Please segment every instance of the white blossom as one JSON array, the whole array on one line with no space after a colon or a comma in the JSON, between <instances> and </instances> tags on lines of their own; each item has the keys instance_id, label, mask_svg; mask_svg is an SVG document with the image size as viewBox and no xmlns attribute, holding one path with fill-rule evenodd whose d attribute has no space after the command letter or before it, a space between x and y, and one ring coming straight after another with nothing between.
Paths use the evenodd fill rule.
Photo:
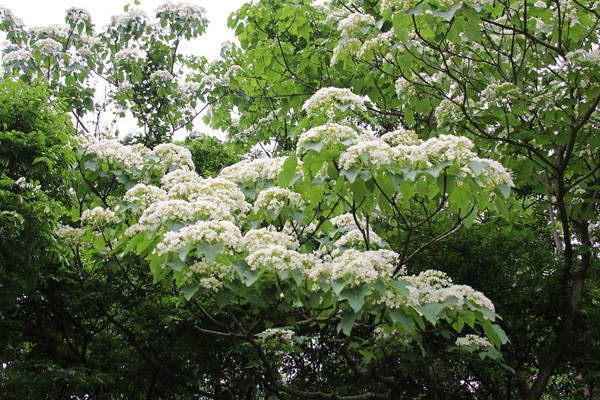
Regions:
<instances>
[{"instance_id":1,"label":"white blossom","mask_svg":"<svg viewBox=\"0 0 600 400\"><path fill-rule=\"evenodd\" d=\"M227 253L232 253L241 250L241 242L242 236L238 227L229 221L199 221L194 224L187 226L175 232L167 232L163 238L158 244L155 251L160 256L169 253L175 253L184 248L189 244L195 244L203 242L210 244L221 243Z\"/></svg>"},{"instance_id":2,"label":"white blossom","mask_svg":"<svg viewBox=\"0 0 600 400\"><path fill-rule=\"evenodd\" d=\"M66 225L59 225L56 230L56 234L58 238L59 238L66 244L73 247L82 244L82 230L79 228L74 228L70 226Z\"/></svg>"},{"instance_id":3,"label":"white blossom","mask_svg":"<svg viewBox=\"0 0 600 400\"><path fill-rule=\"evenodd\" d=\"M160 158L156 165L164 172L176 169L193 170L194 166L191 153L187 148L169 143L158 144L151 152L149 156L154 156Z\"/></svg>"},{"instance_id":4,"label":"white blossom","mask_svg":"<svg viewBox=\"0 0 600 400\"><path fill-rule=\"evenodd\" d=\"M520 95L521 91L514 84L507 82L497 84L493 83L488 85L480 94L480 100L479 102L482 106L485 109L492 105L496 107L509 107Z\"/></svg>"},{"instance_id":5,"label":"white blossom","mask_svg":"<svg viewBox=\"0 0 600 400\"><path fill-rule=\"evenodd\" d=\"M236 183L242 183L269 180L275 180L283 170L283 165L287 157L275 157L273 158L265 158L253 160L244 160L223 169L219 176Z\"/></svg>"},{"instance_id":6,"label":"white blossom","mask_svg":"<svg viewBox=\"0 0 600 400\"><path fill-rule=\"evenodd\" d=\"M453 101L449 99L443 99L438 106L434 111L434 114L436 119L436 123L438 127L449 125L458 120L464 115L459 105Z\"/></svg>"},{"instance_id":7,"label":"white blossom","mask_svg":"<svg viewBox=\"0 0 600 400\"><path fill-rule=\"evenodd\" d=\"M103 226L109 224L116 223L118 220L115 212L109 209L101 207L94 207L96 208L86 210L82 212L81 218L82 222L97 226Z\"/></svg>"},{"instance_id":8,"label":"white blossom","mask_svg":"<svg viewBox=\"0 0 600 400\"><path fill-rule=\"evenodd\" d=\"M157 84L163 84L175 81L175 77L169 71L162 69L164 70L158 70L152 73L149 78L151 81Z\"/></svg>"},{"instance_id":9,"label":"white blossom","mask_svg":"<svg viewBox=\"0 0 600 400\"><path fill-rule=\"evenodd\" d=\"M198 175L194 170L180 169L176 169L165 174L161 179L161 185L165 190L169 190L173 187L178 184L196 183L201 181L205 179Z\"/></svg>"},{"instance_id":10,"label":"white blossom","mask_svg":"<svg viewBox=\"0 0 600 400\"><path fill-rule=\"evenodd\" d=\"M252 270L268 269L277 271L296 270L302 269L304 264L304 259L303 255L294 250L290 250L284 246L277 244L270 244L263 247L254 249L245 259Z\"/></svg>"},{"instance_id":11,"label":"white blossom","mask_svg":"<svg viewBox=\"0 0 600 400\"><path fill-rule=\"evenodd\" d=\"M342 19L338 23L338 27L341 32L345 34L351 34L355 32L362 33L362 28L366 26L375 25L376 22L374 17L372 15L362 12L356 12L348 15Z\"/></svg>"},{"instance_id":12,"label":"white blossom","mask_svg":"<svg viewBox=\"0 0 600 400\"><path fill-rule=\"evenodd\" d=\"M481 348L486 347L492 347L492 346L488 339L477 335L469 334L465 336L457 338L454 344L459 347L472 346Z\"/></svg>"},{"instance_id":13,"label":"white blossom","mask_svg":"<svg viewBox=\"0 0 600 400\"><path fill-rule=\"evenodd\" d=\"M289 206L293 207L298 205L302 196L288 189L276 187L272 187L264 190L259 193L254 204L253 210L257 213L260 209L264 209L275 214L279 214L283 209L284 207Z\"/></svg>"},{"instance_id":14,"label":"white blossom","mask_svg":"<svg viewBox=\"0 0 600 400\"><path fill-rule=\"evenodd\" d=\"M67 29L64 25L54 24L44 26L35 26L30 29L30 32L34 35L38 37L66 37L68 33Z\"/></svg>"},{"instance_id":15,"label":"white blossom","mask_svg":"<svg viewBox=\"0 0 600 400\"><path fill-rule=\"evenodd\" d=\"M89 12L83 8L71 7L66 10L66 14L68 19L75 21L81 21L79 20L87 21L91 21L91 16Z\"/></svg>"},{"instance_id":16,"label":"white blossom","mask_svg":"<svg viewBox=\"0 0 600 400\"><path fill-rule=\"evenodd\" d=\"M235 212L245 213L249 211L251 206L245 201L245 196L238 186L232 182L222 178L208 178L195 181L176 184L169 189L169 197L174 198L184 198L192 202L205 201L215 203L222 210L218 213L224 216L233 214Z\"/></svg>"},{"instance_id":17,"label":"white blossom","mask_svg":"<svg viewBox=\"0 0 600 400\"><path fill-rule=\"evenodd\" d=\"M159 6L156 11L157 15L165 13L174 14L176 18L180 19L184 21L191 21L198 20L202 19L206 12L206 11L203 7L186 3L179 3L175 4L169 1Z\"/></svg>"},{"instance_id":18,"label":"white blossom","mask_svg":"<svg viewBox=\"0 0 600 400\"><path fill-rule=\"evenodd\" d=\"M269 340L274 339L281 340L285 342L291 342L295 334L294 330L279 328L269 328L258 334L256 336L264 340Z\"/></svg>"},{"instance_id":19,"label":"white blossom","mask_svg":"<svg viewBox=\"0 0 600 400\"><path fill-rule=\"evenodd\" d=\"M362 140L347 148L339 157L339 166L343 169L347 170L353 167L362 165L373 166L379 168L390 163L394 154L390 146L382 140L378 139L371 140Z\"/></svg>"},{"instance_id":20,"label":"white blossom","mask_svg":"<svg viewBox=\"0 0 600 400\"><path fill-rule=\"evenodd\" d=\"M397 130L384 134L380 138L391 146L405 145L406 146L418 145L423 142L414 131L408 130Z\"/></svg>"},{"instance_id":21,"label":"white blossom","mask_svg":"<svg viewBox=\"0 0 600 400\"><path fill-rule=\"evenodd\" d=\"M189 221L196 219L199 211L197 207L193 204L184 200L174 199L168 199L150 204L147 208L144 209L137 223L129 227L126 232L126 235L131 236L143 231L148 231L155 230L168 221L178 222Z\"/></svg>"},{"instance_id":22,"label":"white blossom","mask_svg":"<svg viewBox=\"0 0 600 400\"><path fill-rule=\"evenodd\" d=\"M141 183L137 184L126 192L123 198L123 200L130 202L137 202L144 209L150 206L151 204L167 200L167 195L166 191L162 189L154 186Z\"/></svg>"},{"instance_id":23,"label":"white blossom","mask_svg":"<svg viewBox=\"0 0 600 400\"><path fill-rule=\"evenodd\" d=\"M352 107L357 109L366 110L364 98L353 93L350 89L344 88L327 87L320 89L303 104L303 108L307 113L309 115L316 115L323 114L330 116L336 109Z\"/></svg>"},{"instance_id":24,"label":"white blossom","mask_svg":"<svg viewBox=\"0 0 600 400\"><path fill-rule=\"evenodd\" d=\"M309 149L304 148L308 142L313 143L321 143L323 149L329 149L343 143L347 146L351 145L358 139L359 135L356 131L348 126L330 122L330 123L313 128L301 134L298 140L297 149L297 154L301 155Z\"/></svg>"},{"instance_id":25,"label":"white blossom","mask_svg":"<svg viewBox=\"0 0 600 400\"><path fill-rule=\"evenodd\" d=\"M404 96L409 97L415 94L416 92L413 83L407 80L403 77L400 77L396 80L395 85L395 89L398 97L402 97Z\"/></svg>"},{"instance_id":26,"label":"white blossom","mask_svg":"<svg viewBox=\"0 0 600 400\"><path fill-rule=\"evenodd\" d=\"M63 48L62 44L51 38L46 38L44 39L40 39L36 41L33 45L35 47L39 50L42 55L47 56L51 56L62 51Z\"/></svg>"},{"instance_id":27,"label":"white blossom","mask_svg":"<svg viewBox=\"0 0 600 400\"><path fill-rule=\"evenodd\" d=\"M117 63L120 62L133 62L137 60L139 56L139 53L137 49L131 48L127 48L119 51L115 54L115 60Z\"/></svg>"},{"instance_id":28,"label":"white blossom","mask_svg":"<svg viewBox=\"0 0 600 400\"><path fill-rule=\"evenodd\" d=\"M26 49L19 49L17 50L11 51L5 54L2 58L5 63L16 62L26 62L34 58L33 57L32 52Z\"/></svg>"},{"instance_id":29,"label":"white blossom","mask_svg":"<svg viewBox=\"0 0 600 400\"><path fill-rule=\"evenodd\" d=\"M214 292L218 291L223 285L223 278L231 271L230 267L217 261L215 262L209 262L203 259L195 262L189 266L187 268L184 273L184 279L188 282L195 282L201 287Z\"/></svg>"},{"instance_id":30,"label":"white blossom","mask_svg":"<svg viewBox=\"0 0 600 400\"><path fill-rule=\"evenodd\" d=\"M342 278L349 277L353 286L374 281L380 276L387 277L391 276L395 269L399 255L391 250L377 250L361 251L354 249L347 249L341 256L333 258L330 262L325 262L318 264L311 268L305 270L305 273L309 279L316 280L322 276L329 282Z\"/></svg>"},{"instance_id":31,"label":"white blossom","mask_svg":"<svg viewBox=\"0 0 600 400\"><path fill-rule=\"evenodd\" d=\"M298 249L299 244L298 240L287 233L277 231L271 228L261 228L259 229L251 229L244 235L243 242L244 247L250 252L254 252L270 245L276 244L290 250Z\"/></svg>"}]
</instances>

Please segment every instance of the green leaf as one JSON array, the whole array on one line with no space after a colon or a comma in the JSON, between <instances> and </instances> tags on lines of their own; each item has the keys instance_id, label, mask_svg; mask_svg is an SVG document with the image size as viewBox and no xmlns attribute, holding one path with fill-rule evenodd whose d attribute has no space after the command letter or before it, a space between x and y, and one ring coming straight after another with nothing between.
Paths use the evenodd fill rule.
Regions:
<instances>
[{"instance_id":1,"label":"green leaf","mask_svg":"<svg viewBox=\"0 0 600 400\"><path fill-rule=\"evenodd\" d=\"M303 145L305 151L312 150L313 150L316 152L320 152L322 148L322 142L305 142Z\"/></svg>"},{"instance_id":2,"label":"green leaf","mask_svg":"<svg viewBox=\"0 0 600 400\"><path fill-rule=\"evenodd\" d=\"M395 323L399 323L400 325L406 333L411 333L415 331L416 326L415 321L406 314L403 310L399 309L390 309L389 312L391 320Z\"/></svg>"},{"instance_id":3,"label":"green leaf","mask_svg":"<svg viewBox=\"0 0 600 400\"><path fill-rule=\"evenodd\" d=\"M355 168L351 168L347 170L341 170L340 175L345 176L351 184L352 183L353 183L358 175L360 171L359 169Z\"/></svg>"},{"instance_id":4,"label":"green leaf","mask_svg":"<svg viewBox=\"0 0 600 400\"><path fill-rule=\"evenodd\" d=\"M298 163L297 157L295 153L291 153L287 158L284 163L282 172L278 175L278 185L281 187L288 187L291 181L295 174Z\"/></svg>"},{"instance_id":5,"label":"green leaf","mask_svg":"<svg viewBox=\"0 0 600 400\"><path fill-rule=\"evenodd\" d=\"M389 280L388 283L401 293L403 295L407 297L411 296L408 288L412 285L411 284L405 281L399 280Z\"/></svg>"},{"instance_id":6,"label":"green leaf","mask_svg":"<svg viewBox=\"0 0 600 400\"><path fill-rule=\"evenodd\" d=\"M437 303L427 303L429 304L421 305L414 308L421 313L431 324L435 326L438 322L438 318L437 318L441 311L447 307L443 304Z\"/></svg>"},{"instance_id":7,"label":"green leaf","mask_svg":"<svg viewBox=\"0 0 600 400\"><path fill-rule=\"evenodd\" d=\"M436 11L432 14L435 16L440 17L449 22L450 21L454 18L455 13L461 8L462 8L462 3L459 2L454 5L450 10L446 11Z\"/></svg>"},{"instance_id":8,"label":"green leaf","mask_svg":"<svg viewBox=\"0 0 600 400\"><path fill-rule=\"evenodd\" d=\"M510 195L511 190L509 186L503 184L499 184L497 188L506 200L507 199L508 199Z\"/></svg>"},{"instance_id":9,"label":"green leaf","mask_svg":"<svg viewBox=\"0 0 600 400\"><path fill-rule=\"evenodd\" d=\"M214 243L210 243L203 241L196 246L196 249L205 256L208 262L214 262L216 258L217 254L221 253L224 249L223 245L219 242Z\"/></svg>"},{"instance_id":10,"label":"green leaf","mask_svg":"<svg viewBox=\"0 0 600 400\"><path fill-rule=\"evenodd\" d=\"M342 319L338 325L337 330L338 334L341 330L346 336L350 336L354 323L358 318L360 314L349 311L346 311Z\"/></svg>"},{"instance_id":11,"label":"green leaf","mask_svg":"<svg viewBox=\"0 0 600 400\"><path fill-rule=\"evenodd\" d=\"M197 285L195 284L185 284L181 289L182 294L183 294L187 301L189 301L199 289Z\"/></svg>"},{"instance_id":12,"label":"green leaf","mask_svg":"<svg viewBox=\"0 0 600 400\"><path fill-rule=\"evenodd\" d=\"M475 174L477 176L478 176L482 173L485 168L489 166L490 165L486 162L482 161L471 161L470 160L469 165Z\"/></svg>"},{"instance_id":13,"label":"green leaf","mask_svg":"<svg viewBox=\"0 0 600 400\"><path fill-rule=\"evenodd\" d=\"M351 278L343 278L341 279L337 279L332 282L331 286L336 295L339 295L341 292L349 282Z\"/></svg>"},{"instance_id":14,"label":"green leaf","mask_svg":"<svg viewBox=\"0 0 600 400\"><path fill-rule=\"evenodd\" d=\"M250 269L248 265L245 260L237 260L233 265L234 270L238 273L242 282L247 286L251 286L258 278L259 274L257 271Z\"/></svg>"},{"instance_id":15,"label":"green leaf","mask_svg":"<svg viewBox=\"0 0 600 400\"><path fill-rule=\"evenodd\" d=\"M93 244L93 248L96 250L101 250L105 248L105 242L104 238L100 235L98 235L94 237Z\"/></svg>"},{"instance_id":16,"label":"green leaf","mask_svg":"<svg viewBox=\"0 0 600 400\"><path fill-rule=\"evenodd\" d=\"M364 298L368 295L372 293L371 288L367 285L361 285L360 287L354 288L345 288L339 295L340 300L347 300L350 306L355 312L359 312L364 304Z\"/></svg>"}]
</instances>

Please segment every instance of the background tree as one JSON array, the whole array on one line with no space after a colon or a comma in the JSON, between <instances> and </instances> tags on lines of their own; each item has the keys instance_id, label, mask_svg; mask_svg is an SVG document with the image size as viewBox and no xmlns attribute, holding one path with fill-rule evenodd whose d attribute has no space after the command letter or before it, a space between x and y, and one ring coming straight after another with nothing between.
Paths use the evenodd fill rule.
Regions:
<instances>
[{"instance_id":1,"label":"background tree","mask_svg":"<svg viewBox=\"0 0 600 400\"><path fill-rule=\"evenodd\" d=\"M181 55L180 48L181 42L200 37L205 31L207 21L202 7L185 4L165 3L156 10L155 20L151 20L144 12L125 6L126 14L114 16L103 32L95 31L89 13L82 9L74 8L67 10L65 26L57 25L28 29L6 8L0 8L0 29L6 34L9 44L4 48L3 61L6 74L17 76L26 82L41 78L47 82L52 95L62 100L77 122L75 127L98 137L122 134L117 123L120 118L133 118L139 130L134 136L137 140L151 147L168 140L180 129L192 130L194 120L207 106L204 97L206 85L188 80L190 68L199 73L207 63L206 58Z\"/></svg>"}]
</instances>

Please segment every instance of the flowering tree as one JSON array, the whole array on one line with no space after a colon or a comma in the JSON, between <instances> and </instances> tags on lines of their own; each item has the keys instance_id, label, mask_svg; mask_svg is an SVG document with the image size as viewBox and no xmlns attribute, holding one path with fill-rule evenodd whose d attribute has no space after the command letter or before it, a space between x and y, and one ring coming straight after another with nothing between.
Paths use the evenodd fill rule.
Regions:
<instances>
[{"instance_id":1,"label":"flowering tree","mask_svg":"<svg viewBox=\"0 0 600 400\"><path fill-rule=\"evenodd\" d=\"M185 4L165 3L156 10L156 19L152 20L142 11L133 8L122 15L115 16L102 32L95 32L89 12L75 7L66 11L66 25L52 25L28 29L5 7L0 8L0 29L7 35L8 43L3 52L4 71L9 76L17 76L28 83L40 78L47 82L54 96L61 98L76 118L77 128L99 136L118 132L117 119L132 115L141 130L136 139L149 146L153 146L171 138L174 132L184 128L191 132L194 119L205 109L205 85L190 79L193 71L200 71L206 63L205 58L185 56L180 53L180 45L183 41L197 38L205 32L207 21L202 7Z\"/></svg>"},{"instance_id":2,"label":"flowering tree","mask_svg":"<svg viewBox=\"0 0 600 400\"><path fill-rule=\"evenodd\" d=\"M406 386L427 358L449 353L468 360L500 360L498 349L507 339L495 321L494 305L481 293L465 285L454 284L448 276L432 268L418 275L407 275L404 264L423 248L455 231L461 224L470 223L478 212L503 209L513 180L498 162L477 156L469 139L447 135L423 141L413 132L400 129L379 137L344 118L349 111L361 113L366 109L365 100L346 89L323 88L304 104L311 128L299 135L297 150L288 156L244 161L225 168L217 178L202 178L194 172L189 150L165 143L150 150L140 145L125 146L113 140L94 143L82 150L80 163L83 183L76 192L81 212L77 227L63 226L60 234L72 249L81 273L139 257L147 261L156 282L174 282L181 294L201 313L195 327L199 335L226 339L243 349L243 366L252 370L261 393L297 397L395 398L413 393L414 386ZM425 224L432 225L440 219L428 242L410 236L412 231ZM209 398L212 388L204 387Z\"/></svg>"},{"instance_id":3,"label":"flowering tree","mask_svg":"<svg viewBox=\"0 0 600 400\"><path fill-rule=\"evenodd\" d=\"M340 1L315 7L309 2L273 0L246 5L229 19L241 43L223 47L224 60L209 65L200 60L182 60L166 43L186 36L172 24L180 20L165 11L162 30L151 36L145 17L135 12L114 20L106 35L115 39L96 48L103 62L73 70L67 42L26 31L3 9L2 26L16 46L5 53L6 65L26 80L40 74L73 104L93 93L83 86L92 70L125 88L114 97L117 104L132 111L146 130L142 146L125 146L114 141L94 143L81 149L74 210L59 231L79 280L98 274L106 288L116 272L149 269L157 284L146 291L155 302L173 311L168 327L186 325L216 362L198 367L191 351L178 357L194 372L192 384L185 374L173 374L167 354L149 355L148 349L177 341L177 334L156 343L149 334L141 342L110 305L101 305L102 320L114 327L148 364L192 393L209 398L251 397L366 398L442 397L541 398L554 384L557 393L592 396L596 361L582 354L599 347L596 331L586 324L597 316L599 163L598 158L598 3L577 1ZM222 171L217 178L201 178L194 172L189 152L162 141L186 121L174 96L174 64L207 68L195 78L193 98L215 103L207 117L247 150L259 148L267 158L243 161ZM519 265L496 273L504 286L494 291L496 304L503 304L505 336L492 303L485 295L437 270L453 262L429 249L457 250L440 245L465 226L494 240L489 252L461 258L472 263L495 260L493 266ZM499 215L515 224L515 236L506 238ZM514 238L521 237L538 247L534 258ZM84 21L65 36L84 41ZM527 309L523 322L507 304ZM566 386L575 379L582 384L580 393ZM514 243L517 250L503 248L499 244ZM474 239L463 233L461 246ZM537 304L539 299L552 300L551 306ZM505 301L515 294L522 304ZM54 66L43 71L40 59ZM151 62L140 62L135 50Z\"/></svg>"},{"instance_id":4,"label":"flowering tree","mask_svg":"<svg viewBox=\"0 0 600 400\"><path fill-rule=\"evenodd\" d=\"M223 71L236 67L244 78L230 83L227 88L232 94L210 110L215 125L231 131L233 139L275 147L275 152L291 148L308 125L301 112L303 101L323 87L349 88L368 99L359 113L342 105L351 119L381 135L397 129L411 129L423 140L451 133L474 141L478 153L503 163L513 171L520 204L509 207L519 225L546 235L554 249L537 268L527 266L535 289L529 293L518 278L524 270L514 270L508 290L527 302L542 292L557 305L531 316L531 325L513 333L513 344L505 349L515 373L508 374L509 384L505 391L536 400L553 384L562 396L565 390L591 393L589 388L571 389L560 383L560 373L593 387L594 377L588 360L582 367L567 368L568 347L577 346L582 354L598 339L587 336L591 328L580 319L592 312L597 291L599 165L598 158L598 85L598 3L576 1L337 1L325 7L300 2L271 1L245 6L230 19L230 26L237 29L240 46L232 48ZM581 365L580 361L569 358L568 365ZM279 118L268 118L275 109ZM548 230L539 230L541 220Z\"/></svg>"}]
</instances>

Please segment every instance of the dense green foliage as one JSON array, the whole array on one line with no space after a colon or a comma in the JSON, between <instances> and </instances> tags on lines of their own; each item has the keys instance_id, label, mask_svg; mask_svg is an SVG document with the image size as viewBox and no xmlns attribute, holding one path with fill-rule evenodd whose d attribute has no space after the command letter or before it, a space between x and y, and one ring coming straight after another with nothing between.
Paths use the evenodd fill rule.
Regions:
<instances>
[{"instance_id":1,"label":"dense green foliage","mask_svg":"<svg viewBox=\"0 0 600 400\"><path fill-rule=\"evenodd\" d=\"M217 62L178 54L180 41L202 35L206 22L199 8L175 5L161 7L156 15L160 28L135 9L116 19L97 37L85 11L69 10L66 28L27 29L0 6L0 26L12 44L4 50L5 73L30 85L10 81L1 86L0 292L0 395L4 398L82 397L103 398L465 398L491 399L594 398L600 384L598 354L600 147L598 108L600 100L599 2L579 1L338 0L322 6L303 1L269 0L245 5L229 18L240 44L226 44ZM102 125L83 121L91 111L95 118L112 109L135 117L141 131L127 140L150 148L107 142L89 143L72 152L74 132L63 112L75 116L76 127L101 137ZM188 129L207 103L211 105L205 119L231 136L225 145L213 138L187 138L182 149L166 143L178 129ZM106 101L94 103L93 75L103 76L111 88ZM49 89L36 85L41 77Z\"/></svg>"}]
</instances>

